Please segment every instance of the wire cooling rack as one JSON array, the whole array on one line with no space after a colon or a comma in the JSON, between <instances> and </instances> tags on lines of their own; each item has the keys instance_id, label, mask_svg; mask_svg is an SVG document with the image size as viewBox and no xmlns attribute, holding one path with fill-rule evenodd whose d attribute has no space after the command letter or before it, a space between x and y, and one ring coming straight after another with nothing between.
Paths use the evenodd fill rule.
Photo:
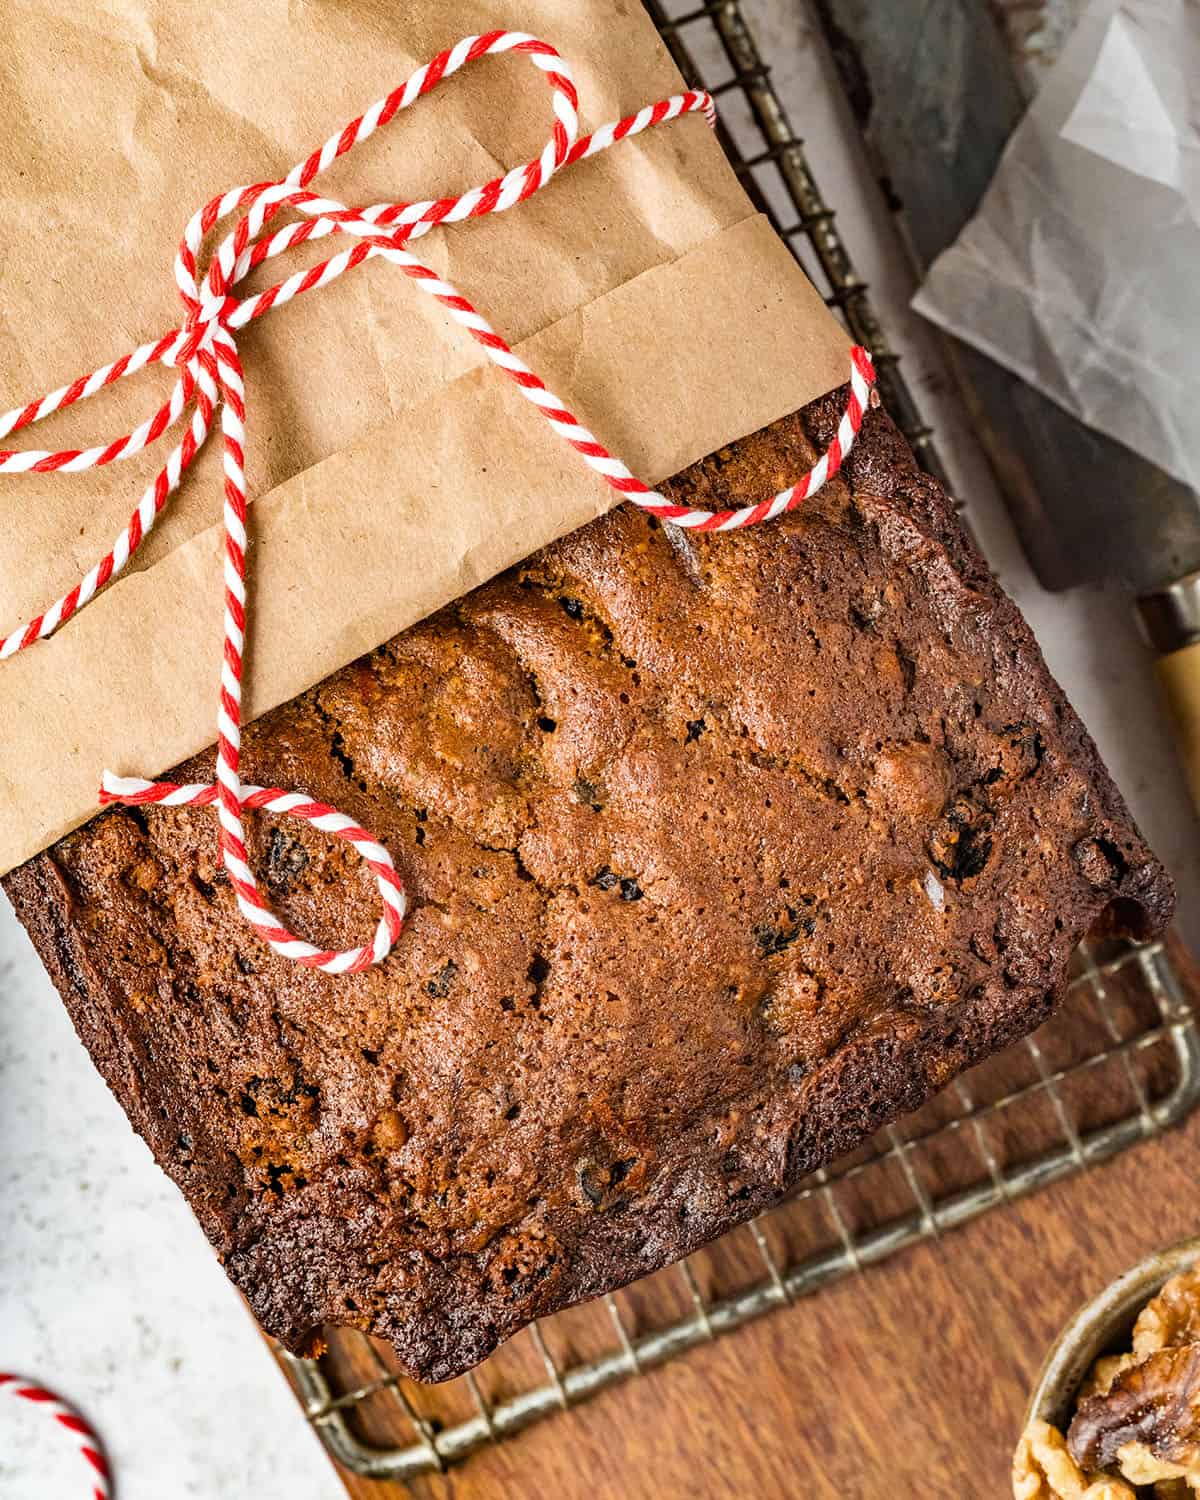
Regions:
<instances>
[{"instance_id":1,"label":"wire cooling rack","mask_svg":"<svg viewBox=\"0 0 1200 1500\"><path fill-rule=\"evenodd\" d=\"M850 1157L804 1181L784 1204L686 1260L615 1294L534 1325L500 1349L474 1373L433 1388L404 1379L389 1348L349 1329L330 1330L327 1354L315 1362L280 1354L313 1426L338 1462L358 1476L400 1480L447 1469L477 1450L551 1416L920 1241L935 1237L991 1208L1105 1160L1180 1121L1200 1099L1200 1048L1185 957L1174 944L1081 948L1075 957L1067 1002L1037 1034L955 1082L921 1112L885 1130ZM719 0L686 10L688 0L644 0L688 84L708 87L720 102L720 137L749 195L770 220L855 339L872 349L884 403L927 472L946 479L933 442L872 307L868 287L856 274L737 0Z\"/></svg>"},{"instance_id":2,"label":"wire cooling rack","mask_svg":"<svg viewBox=\"0 0 1200 1500\"><path fill-rule=\"evenodd\" d=\"M966 1074L917 1114L883 1131L855 1154L804 1181L785 1203L689 1258L621 1292L537 1323L508 1343L472 1375L431 1388L404 1379L388 1347L349 1330L332 1330L329 1353L318 1363L282 1355L310 1420L334 1457L354 1474L396 1481L448 1468L482 1448L574 1405L916 1243L936 1237L994 1207L1110 1158L1179 1121L1200 1100L1200 1043L1183 956L1172 944L1078 949L1066 1003L1055 1017L1026 1041Z\"/></svg>"}]
</instances>

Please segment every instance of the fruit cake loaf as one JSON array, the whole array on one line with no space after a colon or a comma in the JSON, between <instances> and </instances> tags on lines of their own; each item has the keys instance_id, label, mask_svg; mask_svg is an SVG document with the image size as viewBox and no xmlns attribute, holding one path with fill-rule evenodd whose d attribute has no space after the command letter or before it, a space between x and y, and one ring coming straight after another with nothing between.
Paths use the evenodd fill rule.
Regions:
<instances>
[{"instance_id":1,"label":"fruit cake loaf","mask_svg":"<svg viewBox=\"0 0 1200 1500\"><path fill-rule=\"evenodd\" d=\"M385 964L355 977L328 978L275 957L241 921L218 861L214 816L198 810L110 810L10 875L5 885L94 1059L269 1332L297 1351L313 1347L322 1324L351 1324L390 1340L410 1372L434 1380L463 1371L529 1320L651 1272L774 1203L798 1180L1045 1018L1063 992L1070 950L1098 922L1147 937L1169 919L1173 893L1019 616L883 412L872 412L845 471L797 514L728 536L682 534L626 506L571 535L263 718L244 735L246 779L301 788L357 817L389 846L410 892L411 916ZM295 822L255 818L251 852L277 908L294 929L337 947L361 939L377 916L372 880L345 846ZM781 489L834 433L841 391L689 468L668 489L700 506L736 505ZM198 757L177 779L209 778L212 758Z\"/></svg>"}]
</instances>

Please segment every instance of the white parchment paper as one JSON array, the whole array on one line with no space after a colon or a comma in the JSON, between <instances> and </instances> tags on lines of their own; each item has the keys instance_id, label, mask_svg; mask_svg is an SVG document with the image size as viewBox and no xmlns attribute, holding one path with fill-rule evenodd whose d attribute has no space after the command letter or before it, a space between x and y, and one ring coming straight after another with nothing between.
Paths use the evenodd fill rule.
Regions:
<instances>
[{"instance_id":1,"label":"white parchment paper","mask_svg":"<svg viewBox=\"0 0 1200 1500\"><path fill-rule=\"evenodd\" d=\"M913 302L918 311L1016 372L1084 421L1123 442L1183 481L1200 488L1200 131L1200 0L1094 0L1014 137L975 218L935 263Z\"/></svg>"}]
</instances>

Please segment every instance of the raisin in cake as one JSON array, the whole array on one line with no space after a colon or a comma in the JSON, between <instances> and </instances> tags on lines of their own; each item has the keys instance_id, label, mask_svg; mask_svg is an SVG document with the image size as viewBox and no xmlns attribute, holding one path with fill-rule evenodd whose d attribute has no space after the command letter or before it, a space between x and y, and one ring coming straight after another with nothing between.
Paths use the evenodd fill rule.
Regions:
<instances>
[{"instance_id":1,"label":"raisin in cake","mask_svg":"<svg viewBox=\"0 0 1200 1500\"><path fill-rule=\"evenodd\" d=\"M1146 937L1167 921L1173 894L1025 625L883 413L871 413L842 477L797 515L715 538L678 533L626 506L570 536L262 719L245 733L246 779L304 789L352 814L387 843L410 890L411 918L384 965L355 977L327 978L274 957L241 922L217 860L214 816L198 811L111 810L10 875L4 884L103 1075L195 1213L265 1328L295 1350L311 1347L322 1323L351 1324L391 1340L409 1371L436 1380L464 1370L529 1320L652 1271L775 1202L799 1179L1046 1017L1062 993L1071 948L1099 922ZM360 941L377 917L373 885L348 848L291 821L256 819L251 852L276 907L297 930L336 947ZM783 488L831 437L845 393L836 393L686 471L668 488L701 507L741 504ZM212 757L199 757L178 779L210 776Z\"/></svg>"}]
</instances>

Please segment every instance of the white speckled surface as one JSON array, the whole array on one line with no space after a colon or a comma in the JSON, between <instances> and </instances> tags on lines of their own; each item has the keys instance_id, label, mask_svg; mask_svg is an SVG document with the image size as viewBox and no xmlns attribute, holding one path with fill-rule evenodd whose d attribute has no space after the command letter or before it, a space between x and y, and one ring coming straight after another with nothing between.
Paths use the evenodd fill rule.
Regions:
<instances>
[{"instance_id":1,"label":"white speckled surface","mask_svg":"<svg viewBox=\"0 0 1200 1500\"><path fill-rule=\"evenodd\" d=\"M88 1060L27 941L5 903L0 918L0 1199L4 1226L0 1241L0 1368L34 1376L78 1402L103 1435L119 1476L119 1500L181 1500L185 1497L287 1496L289 1500L333 1500L344 1493L242 1302L234 1293L180 1195L156 1166ZM0 1497L4 1500L57 1500L84 1495L82 1459L35 1413L0 1397Z\"/></svg>"},{"instance_id":2,"label":"white speckled surface","mask_svg":"<svg viewBox=\"0 0 1200 1500\"><path fill-rule=\"evenodd\" d=\"M6 904L0 905L0 1366L36 1375L77 1400L102 1430L118 1473L120 1500L287 1496L289 1500L335 1500L341 1489L239 1299L231 1290L182 1199L155 1166L94 1071ZM1154 697L1147 662L1123 602L1098 594L1047 596L1034 584L947 384L933 343L906 308L912 284L871 184L859 180L853 139L802 10L793 0L748 0L824 190L839 209L841 228L907 360L907 373L936 424L985 549L1032 621L1050 661L1089 724L1148 835L1180 879L1185 928L1197 939L1197 829ZM82 1493L80 1461L68 1446L47 1445L40 1421L0 1404L0 1500L56 1500Z\"/></svg>"}]
</instances>

